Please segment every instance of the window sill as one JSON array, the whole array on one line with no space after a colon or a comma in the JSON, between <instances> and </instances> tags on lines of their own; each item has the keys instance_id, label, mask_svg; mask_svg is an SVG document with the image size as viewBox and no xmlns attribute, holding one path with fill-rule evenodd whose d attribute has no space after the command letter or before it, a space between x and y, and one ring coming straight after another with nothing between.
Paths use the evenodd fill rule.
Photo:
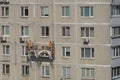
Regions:
<instances>
[{"instance_id":1,"label":"window sill","mask_svg":"<svg viewBox=\"0 0 120 80\"><path fill-rule=\"evenodd\" d=\"M111 15L111 18L120 17L120 15Z\"/></svg>"},{"instance_id":2,"label":"window sill","mask_svg":"<svg viewBox=\"0 0 120 80\"><path fill-rule=\"evenodd\" d=\"M80 58L83 60L94 60L96 58Z\"/></svg>"},{"instance_id":3,"label":"window sill","mask_svg":"<svg viewBox=\"0 0 120 80\"><path fill-rule=\"evenodd\" d=\"M50 78L50 76L48 76L42 75L42 78Z\"/></svg>"},{"instance_id":4,"label":"window sill","mask_svg":"<svg viewBox=\"0 0 120 80\"><path fill-rule=\"evenodd\" d=\"M27 57L29 55L21 55L21 57Z\"/></svg>"},{"instance_id":5,"label":"window sill","mask_svg":"<svg viewBox=\"0 0 120 80\"><path fill-rule=\"evenodd\" d=\"M19 37L27 38L30 36L21 36Z\"/></svg>"},{"instance_id":6,"label":"window sill","mask_svg":"<svg viewBox=\"0 0 120 80\"><path fill-rule=\"evenodd\" d=\"M70 57L67 57L63 56L63 59L70 59Z\"/></svg>"},{"instance_id":7,"label":"window sill","mask_svg":"<svg viewBox=\"0 0 120 80\"><path fill-rule=\"evenodd\" d=\"M120 76L116 76L114 77L111 78L114 79L120 78Z\"/></svg>"},{"instance_id":8,"label":"window sill","mask_svg":"<svg viewBox=\"0 0 120 80\"><path fill-rule=\"evenodd\" d=\"M112 59L116 59L120 58L120 56L115 56L117 57L112 57Z\"/></svg>"},{"instance_id":9,"label":"window sill","mask_svg":"<svg viewBox=\"0 0 120 80\"><path fill-rule=\"evenodd\" d=\"M60 16L63 18L70 18L70 16Z\"/></svg>"},{"instance_id":10,"label":"window sill","mask_svg":"<svg viewBox=\"0 0 120 80\"><path fill-rule=\"evenodd\" d=\"M49 38L49 36L41 36L41 38Z\"/></svg>"},{"instance_id":11,"label":"window sill","mask_svg":"<svg viewBox=\"0 0 120 80\"><path fill-rule=\"evenodd\" d=\"M94 18L94 16L87 16L89 17L84 16L80 16L81 18L90 19Z\"/></svg>"},{"instance_id":12,"label":"window sill","mask_svg":"<svg viewBox=\"0 0 120 80\"><path fill-rule=\"evenodd\" d=\"M95 80L95 78L82 78L82 80Z\"/></svg>"},{"instance_id":13,"label":"window sill","mask_svg":"<svg viewBox=\"0 0 120 80\"><path fill-rule=\"evenodd\" d=\"M50 16L41 16L41 18L48 18Z\"/></svg>"},{"instance_id":14,"label":"window sill","mask_svg":"<svg viewBox=\"0 0 120 80\"><path fill-rule=\"evenodd\" d=\"M89 38L96 38L94 37L81 37L82 39Z\"/></svg>"},{"instance_id":15,"label":"window sill","mask_svg":"<svg viewBox=\"0 0 120 80\"><path fill-rule=\"evenodd\" d=\"M120 38L120 35L116 36L112 36L111 38L113 39L116 38Z\"/></svg>"},{"instance_id":16,"label":"window sill","mask_svg":"<svg viewBox=\"0 0 120 80\"><path fill-rule=\"evenodd\" d=\"M21 16L21 18L28 18L28 16Z\"/></svg>"},{"instance_id":17,"label":"window sill","mask_svg":"<svg viewBox=\"0 0 120 80\"><path fill-rule=\"evenodd\" d=\"M2 54L2 56L10 57L10 54Z\"/></svg>"},{"instance_id":18,"label":"window sill","mask_svg":"<svg viewBox=\"0 0 120 80\"><path fill-rule=\"evenodd\" d=\"M10 76L10 73L6 73L5 75L4 73L1 75Z\"/></svg>"},{"instance_id":19,"label":"window sill","mask_svg":"<svg viewBox=\"0 0 120 80\"><path fill-rule=\"evenodd\" d=\"M29 77L31 75L28 74L24 75L26 74L22 74L23 77Z\"/></svg>"},{"instance_id":20,"label":"window sill","mask_svg":"<svg viewBox=\"0 0 120 80\"><path fill-rule=\"evenodd\" d=\"M9 18L9 16L1 16L1 18Z\"/></svg>"},{"instance_id":21,"label":"window sill","mask_svg":"<svg viewBox=\"0 0 120 80\"><path fill-rule=\"evenodd\" d=\"M63 39L70 39L70 36L62 36Z\"/></svg>"}]
</instances>

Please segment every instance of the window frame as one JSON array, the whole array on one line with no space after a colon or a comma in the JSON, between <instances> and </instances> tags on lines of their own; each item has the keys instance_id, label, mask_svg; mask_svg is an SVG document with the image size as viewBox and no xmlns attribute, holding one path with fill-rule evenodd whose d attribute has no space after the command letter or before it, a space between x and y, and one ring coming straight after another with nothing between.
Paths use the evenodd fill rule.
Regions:
<instances>
[{"instance_id":1,"label":"window frame","mask_svg":"<svg viewBox=\"0 0 120 80\"><path fill-rule=\"evenodd\" d=\"M81 48L81 58L84 59L94 59L94 48ZM90 53L89 51L89 57L87 54L86 49L89 49Z\"/></svg>"},{"instance_id":2,"label":"window frame","mask_svg":"<svg viewBox=\"0 0 120 80\"><path fill-rule=\"evenodd\" d=\"M6 5L2 6L1 5L2 11L1 10L2 13L2 17L9 17L9 6L8 5L4 6ZM8 11L7 9L8 7Z\"/></svg>"},{"instance_id":3,"label":"window frame","mask_svg":"<svg viewBox=\"0 0 120 80\"><path fill-rule=\"evenodd\" d=\"M10 73L10 65L8 64L2 64L3 71L1 72L5 75L11 74Z\"/></svg>"},{"instance_id":4,"label":"window frame","mask_svg":"<svg viewBox=\"0 0 120 80\"><path fill-rule=\"evenodd\" d=\"M21 17L28 17L29 15L29 6L21 6Z\"/></svg>"},{"instance_id":5,"label":"window frame","mask_svg":"<svg viewBox=\"0 0 120 80\"><path fill-rule=\"evenodd\" d=\"M2 35L6 37L9 37L10 35L10 27L7 25L2 25ZM8 28L8 32L7 30Z\"/></svg>"},{"instance_id":6,"label":"window frame","mask_svg":"<svg viewBox=\"0 0 120 80\"><path fill-rule=\"evenodd\" d=\"M28 54L26 48L26 46L24 45L21 46L22 50L21 49L22 53L22 56L27 56Z\"/></svg>"},{"instance_id":7,"label":"window frame","mask_svg":"<svg viewBox=\"0 0 120 80\"><path fill-rule=\"evenodd\" d=\"M80 16L84 18L93 18L94 16L94 7L92 6L82 6L80 7L81 15ZM85 8L88 8L88 16L86 16L85 12L86 14Z\"/></svg>"},{"instance_id":8,"label":"window frame","mask_svg":"<svg viewBox=\"0 0 120 80\"><path fill-rule=\"evenodd\" d=\"M66 58L70 58L71 54L70 52L70 47L66 47L62 47L63 57ZM67 56L67 52L68 52L69 56ZM67 51L67 48L68 48L69 51Z\"/></svg>"},{"instance_id":9,"label":"window frame","mask_svg":"<svg viewBox=\"0 0 120 80\"><path fill-rule=\"evenodd\" d=\"M50 67L48 66L42 66L42 76L45 77L50 77ZM47 74L47 72L48 72L48 73Z\"/></svg>"},{"instance_id":10,"label":"window frame","mask_svg":"<svg viewBox=\"0 0 120 80\"><path fill-rule=\"evenodd\" d=\"M95 79L95 68L81 68L81 78L84 79ZM93 74L93 76L91 75ZM84 71L83 72L83 70L84 70ZM93 73L92 72L93 70Z\"/></svg>"},{"instance_id":11,"label":"window frame","mask_svg":"<svg viewBox=\"0 0 120 80\"><path fill-rule=\"evenodd\" d=\"M62 17L70 17L70 6L62 6ZM67 11L68 11L68 12L67 13Z\"/></svg>"},{"instance_id":12,"label":"window frame","mask_svg":"<svg viewBox=\"0 0 120 80\"><path fill-rule=\"evenodd\" d=\"M71 31L70 27L71 26L62 26L62 37L70 37L70 29Z\"/></svg>"},{"instance_id":13,"label":"window frame","mask_svg":"<svg viewBox=\"0 0 120 80\"><path fill-rule=\"evenodd\" d=\"M30 70L29 65L22 65L22 75L26 76L30 75Z\"/></svg>"},{"instance_id":14,"label":"window frame","mask_svg":"<svg viewBox=\"0 0 120 80\"><path fill-rule=\"evenodd\" d=\"M62 76L66 79L70 79L71 77L71 67L66 66L68 67L64 66L62 68ZM68 73L68 71L69 71L69 72Z\"/></svg>"},{"instance_id":15,"label":"window frame","mask_svg":"<svg viewBox=\"0 0 120 80\"><path fill-rule=\"evenodd\" d=\"M82 27L80 28L81 32L81 38L93 38L95 34L94 33L95 29L94 31L94 27ZM87 30L88 30L88 31L87 32Z\"/></svg>"},{"instance_id":16,"label":"window frame","mask_svg":"<svg viewBox=\"0 0 120 80\"><path fill-rule=\"evenodd\" d=\"M41 17L48 17L49 15L49 6L41 6Z\"/></svg>"},{"instance_id":17,"label":"window frame","mask_svg":"<svg viewBox=\"0 0 120 80\"><path fill-rule=\"evenodd\" d=\"M119 58L120 56L120 46L114 46L113 48L112 46L113 53L112 58Z\"/></svg>"},{"instance_id":18,"label":"window frame","mask_svg":"<svg viewBox=\"0 0 120 80\"><path fill-rule=\"evenodd\" d=\"M120 76L120 66L116 66L118 67L113 67L112 70L112 78L116 78Z\"/></svg>"},{"instance_id":19,"label":"window frame","mask_svg":"<svg viewBox=\"0 0 120 80\"><path fill-rule=\"evenodd\" d=\"M21 26L21 36L25 37L29 37L29 26ZM28 33L26 35L26 29L28 29Z\"/></svg>"},{"instance_id":20,"label":"window frame","mask_svg":"<svg viewBox=\"0 0 120 80\"><path fill-rule=\"evenodd\" d=\"M44 37L49 37L50 35L50 30L49 26L41 26L41 36Z\"/></svg>"},{"instance_id":21,"label":"window frame","mask_svg":"<svg viewBox=\"0 0 120 80\"><path fill-rule=\"evenodd\" d=\"M120 37L120 26L115 26L117 27L112 27L112 37ZM116 32L116 30L117 30L117 31Z\"/></svg>"},{"instance_id":22,"label":"window frame","mask_svg":"<svg viewBox=\"0 0 120 80\"><path fill-rule=\"evenodd\" d=\"M10 45L3 45L3 55L10 55ZM7 50L8 50L8 51L7 52Z\"/></svg>"}]
</instances>

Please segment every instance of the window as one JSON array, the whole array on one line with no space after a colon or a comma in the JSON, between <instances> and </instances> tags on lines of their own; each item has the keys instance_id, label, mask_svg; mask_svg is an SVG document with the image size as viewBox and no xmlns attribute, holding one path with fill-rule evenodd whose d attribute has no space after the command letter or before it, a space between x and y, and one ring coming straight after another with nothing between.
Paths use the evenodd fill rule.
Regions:
<instances>
[{"instance_id":1,"label":"window","mask_svg":"<svg viewBox=\"0 0 120 80\"><path fill-rule=\"evenodd\" d=\"M28 55L28 53L26 49L26 46L22 46L22 55Z\"/></svg>"},{"instance_id":2,"label":"window","mask_svg":"<svg viewBox=\"0 0 120 80\"><path fill-rule=\"evenodd\" d=\"M63 55L65 58L70 57L70 47L63 47Z\"/></svg>"},{"instance_id":3,"label":"window","mask_svg":"<svg viewBox=\"0 0 120 80\"><path fill-rule=\"evenodd\" d=\"M49 27L47 26L42 26L41 29L42 27L41 31L42 29L42 36L49 36Z\"/></svg>"},{"instance_id":4,"label":"window","mask_svg":"<svg viewBox=\"0 0 120 80\"><path fill-rule=\"evenodd\" d=\"M29 66L27 65L22 65L22 74L25 75L29 75Z\"/></svg>"},{"instance_id":5,"label":"window","mask_svg":"<svg viewBox=\"0 0 120 80\"><path fill-rule=\"evenodd\" d=\"M113 68L112 69L112 75L113 79L115 77L120 77L120 66L118 66Z\"/></svg>"},{"instance_id":6,"label":"window","mask_svg":"<svg viewBox=\"0 0 120 80\"><path fill-rule=\"evenodd\" d=\"M41 16L49 16L48 10L48 6L42 6L41 9Z\"/></svg>"},{"instance_id":7,"label":"window","mask_svg":"<svg viewBox=\"0 0 120 80\"><path fill-rule=\"evenodd\" d=\"M81 77L84 79L94 79L95 77L95 72L94 68L82 68Z\"/></svg>"},{"instance_id":8,"label":"window","mask_svg":"<svg viewBox=\"0 0 120 80\"><path fill-rule=\"evenodd\" d=\"M82 58L93 58L94 56L94 48L81 48L81 54Z\"/></svg>"},{"instance_id":9,"label":"window","mask_svg":"<svg viewBox=\"0 0 120 80\"><path fill-rule=\"evenodd\" d=\"M70 16L70 7L68 6L62 6L62 16Z\"/></svg>"},{"instance_id":10,"label":"window","mask_svg":"<svg viewBox=\"0 0 120 80\"><path fill-rule=\"evenodd\" d=\"M120 36L120 26L115 27L111 28L113 29L113 35L114 37L119 36Z\"/></svg>"},{"instance_id":11,"label":"window","mask_svg":"<svg viewBox=\"0 0 120 80\"><path fill-rule=\"evenodd\" d=\"M81 16L84 17L93 17L93 7L91 6L82 6L81 9Z\"/></svg>"},{"instance_id":12,"label":"window","mask_svg":"<svg viewBox=\"0 0 120 80\"><path fill-rule=\"evenodd\" d=\"M111 13L113 17L114 16L120 15L120 5L112 5L111 9Z\"/></svg>"},{"instance_id":13,"label":"window","mask_svg":"<svg viewBox=\"0 0 120 80\"><path fill-rule=\"evenodd\" d=\"M2 6L2 16L9 16L9 7L7 6Z\"/></svg>"},{"instance_id":14,"label":"window","mask_svg":"<svg viewBox=\"0 0 120 80\"><path fill-rule=\"evenodd\" d=\"M117 47L113 47L113 57L120 57L120 46L115 46Z\"/></svg>"},{"instance_id":15,"label":"window","mask_svg":"<svg viewBox=\"0 0 120 80\"><path fill-rule=\"evenodd\" d=\"M70 74L71 76L70 71L70 67L63 67L63 77L68 78L70 78Z\"/></svg>"},{"instance_id":16,"label":"window","mask_svg":"<svg viewBox=\"0 0 120 80\"><path fill-rule=\"evenodd\" d=\"M29 27L27 26L22 26L22 36L29 36Z\"/></svg>"},{"instance_id":17,"label":"window","mask_svg":"<svg viewBox=\"0 0 120 80\"><path fill-rule=\"evenodd\" d=\"M4 55L10 54L10 46L8 45L3 45L3 54L6 54Z\"/></svg>"},{"instance_id":18,"label":"window","mask_svg":"<svg viewBox=\"0 0 120 80\"><path fill-rule=\"evenodd\" d=\"M29 15L29 11L28 6L22 6L21 9L21 16L25 17Z\"/></svg>"},{"instance_id":19,"label":"window","mask_svg":"<svg viewBox=\"0 0 120 80\"><path fill-rule=\"evenodd\" d=\"M10 65L8 64L4 64L2 65L3 67L3 74L9 74L10 72Z\"/></svg>"},{"instance_id":20,"label":"window","mask_svg":"<svg viewBox=\"0 0 120 80\"><path fill-rule=\"evenodd\" d=\"M94 28L92 27L81 27L81 37L94 37Z\"/></svg>"},{"instance_id":21,"label":"window","mask_svg":"<svg viewBox=\"0 0 120 80\"><path fill-rule=\"evenodd\" d=\"M50 74L50 70L49 66L43 66L42 69L42 75L45 76L49 76Z\"/></svg>"},{"instance_id":22,"label":"window","mask_svg":"<svg viewBox=\"0 0 120 80\"><path fill-rule=\"evenodd\" d=\"M3 25L2 28L2 35L5 36L9 36L9 26L7 26Z\"/></svg>"},{"instance_id":23,"label":"window","mask_svg":"<svg viewBox=\"0 0 120 80\"><path fill-rule=\"evenodd\" d=\"M62 36L70 36L70 27L68 26L63 26L62 29Z\"/></svg>"}]
</instances>

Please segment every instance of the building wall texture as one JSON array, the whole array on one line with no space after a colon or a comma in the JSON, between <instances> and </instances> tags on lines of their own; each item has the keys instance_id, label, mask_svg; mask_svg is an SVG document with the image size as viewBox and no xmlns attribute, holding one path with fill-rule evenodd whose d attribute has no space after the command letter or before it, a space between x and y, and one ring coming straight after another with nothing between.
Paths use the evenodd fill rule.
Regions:
<instances>
[{"instance_id":1,"label":"building wall texture","mask_svg":"<svg viewBox=\"0 0 120 80\"><path fill-rule=\"evenodd\" d=\"M111 44L110 29L111 25L110 14L110 0L9 0L9 17L0 17L0 26L5 25L9 25L10 27L10 36L6 38L8 42L4 43L1 43L0 46L0 79L3 80L62 80L62 68L68 66L66 67L70 67L70 75L71 75L70 79L64 79L67 80L111 80L111 65L112 63L114 66L114 59L111 64L111 60ZM51 63L48 61L42 61L41 63L33 61L32 62L28 61L27 60L27 56L23 56L22 53L22 45L26 45L23 43L19 43L19 39L21 36L21 26L29 26L29 37L25 38L28 40L31 40L39 46L42 45L48 45L49 40L53 40L55 45L55 58L53 62ZM94 27L94 37L90 38L89 39L89 44L85 45L83 44L84 38L81 37L81 32L80 28L82 27ZM83 6L93 6L94 8L94 16L90 18L84 18L80 16L81 12L80 7ZM94 68L95 70L95 78L93 79L82 79L81 76L81 69L83 68ZM81 56L81 48L94 48L94 58L92 59L83 59ZM61 7L63 6L70 6L70 16L68 17L62 17ZM41 26L49 26L49 31L50 33L48 37L45 37L41 36ZM41 14L41 6L49 6L49 16L47 17L42 17ZM67 37L62 36L62 26L70 26L70 35L71 36ZM21 14L21 6L28 6L29 8L29 16L27 17L22 17ZM64 58L63 55L62 47L64 47L65 46L70 47L70 58ZM30 73L29 76L26 76L22 75L22 65L29 65L30 69ZM3 70L2 68L2 64L10 64L10 74L6 75L2 74ZM42 66L49 66L50 68L50 76L46 77L42 75ZM10 55L3 55L3 45L10 45ZM119 40L113 40L112 45L113 45L119 42ZM0 36L2 36L2 27L0 30ZM3 9L1 8L0 8L0 12ZM116 65L118 64L120 63L116 63Z\"/></svg>"}]
</instances>

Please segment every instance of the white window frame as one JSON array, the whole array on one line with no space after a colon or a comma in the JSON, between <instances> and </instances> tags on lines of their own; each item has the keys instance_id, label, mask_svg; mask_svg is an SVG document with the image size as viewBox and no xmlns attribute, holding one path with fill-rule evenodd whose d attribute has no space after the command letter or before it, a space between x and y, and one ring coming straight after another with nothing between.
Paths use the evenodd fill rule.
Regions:
<instances>
[{"instance_id":1,"label":"white window frame","mask_svg":"<svg viewBox=\"0 0 120 80\"><path fill-rule=\"evenodd\" d=\"M22 45L22 56L27 56L28 54L26 48L26 46Z\"/></svg>"},{"instance_id":2,"label":"white window frame","mask_svg":"<svg viewBox=\"0 0 120 80\"><path fill-rule=\"evenodd\" d=\"M41 26L41 36L44 37L48 37L50 34L49 26ZM48 28L48 32L47 30Z\"/></svg>"},{"instance_id":3,"label":"white window frame","mask_svg":"<svg viewBox=\"0 0 120 80\"><path fill-rule=\"evenodd\" d=\"M69 67L65 67L65 65L62 69L62 77L64 77L66 79L70 79L71 77L71 68Z\"/></svg>"},{"instance_id":4,"label":"white window frame","mask_svg":"<svg viewBox=\"0 0 120 80\"><path fill-rule=\"evenodd\" d=\"M70 15L70 6L62 6L62 17L69 17ZM69 11L68 16L67 13L67 8Z\"/></svg>"},{"instance_id":5,"label":"white window frame","mask_svg":"<svg viewBox=\"0 0 120 80\"><path fill-rule=\"evenodd\" d=\"M115 37L119 37L120 35L120 26L115 26L117 27L112 27L113 35L111 36Z\"/></svg>"},{"instance_id":6,"label":"white window frame","mask_svg":"<svg viewBox=\"0 0 120 80\"><path fill-rule=\"evenodd\" d=\"M93 68L81 68L81 78L84 79L94 79L95 77L95 69ZM83 71L84 69L84 73ZM93 76L91 75L93 74ZM92 72L93 70L93 73Z\"/></svg>"},{"instance_id":7,"label":"white window frame","mask_svg":"<svg viewBox=\"0 0 120 80\"><path fill-rule=\"evenodd\" d=\"M113 47L113 56L111 57L116 58L120 57L120 46L115 46L117 47Z\"/></svg>"},{"instance_id":8,"label":"white window frame","mask_svg":"<svg viewBox=\"0 0 120 80\"><path fill-rule=\"evenodd\" d=\"M42 66L42 76L47 77L51 76L50 75L50 67L48 66ZM48 74L47 72L48 69Z\"/></svg>"},{"instance_id":9,"label":"white window frame","mask_svg":"<svg viewBox=\"0 0 120 80\"><path fill-rule=\"evenodd\" d=\"M5 37L9 37L10 31L10 27L7 25L3 25L2 28L2 35ZM6 31L6 28L8 28L8 31Z\"/></svg>"},{"instance_id":10,"label":"white window frame","mask_svg":"<svg viewBox=\"0 0 120 80\"><path fill-rule=\"evenodd\" d=\"M22 26L21 27L21 35L24 37L29 37L29 26ZM28 33L26 35L26 27L28 28Z\"/></svg>"},{"instance_id":11,"label":"white window frame","mask_svg":"<svg viewBox=\"0 0 120 80\"><path fill-rule=\"evenodd\" d=\"M81 38L90 38L94 37L94 27L81 27ZM87 35L87 31L88 33L89 31L88 36ZM83 28L83 32L82 30ZM88 28L88 31L87 30ZM92 33L92 31L93 31L93 32Z\"/></svg>"},{"instance_id":12,"label":"white window frame","mask_svg":"<svg viewBox=\"0 0 120 80\"><path fill-rule=\"evenodd\" d=\"M8 45L3 45L3 55L10 55L10 46ZM7 50L8 50L8 51L7 52Z\"/></svg>"},{"instance_id":13,"label":"white window frame","mask_svg":"<svg viewBox=\"0 0 120 80\"><path fill-rule=\"evenodd\" d=\"M111 8L111 15L114 16L120 16L120 5L112 5ZM119 9L116 8L119 7Z\"/></svg>"},{"instance_id":14,"label":"white window frame","mask_svg":"<svg viewBox=\"0 0 120 80\"><path fill-rule=\"evenodd\" d=\"M28 17L29 15L29 7L27 6L21 6L21 17ZM26 9L28 11L26 15Z\"/></svg>"},{"instance_id":15,"label":"white window frame","mask_svg":"<svg viewBox=\"0 0 120 80\"><path fill-rule=\"evenodd\" d=\"M9 15L9 6L2 6L2 17L8 17ZM8 9L8 10L7 11L7 9Z\"/></svg>"},{"instance_id":16,"label":"white window frame","mask_svg":"<svg viewBox=\"0 0 120 80\"><path fill-rule=\"evenodd\" d=\"M28 65L22 65L22 75L25 75L26 76L30 74L30 70Z\"/></svg>"},{"instance_id":17,"label":"white window frame","mask_svg":"<svg viewBox=\"0 0 120 80\"><path fill-rule=\"evenodd\" d=\"M10 65L8 64L2 64L3 72L4 75L10 74ZM8 70L7 72L7 68L8 66Z\"/></svg>"},{"instance_id":18,"label":"white window frame","mask_svg":"<svg viewBox=\"0 0 120 80\"><path fill-rule=\"evenodd\" d=\"M92 18L94 15L94 10L93 6L81 6L81 17L83 17ZM85 15L86 11L85 13L85 8L88 7L89 9L88 13L89 11L88 16ZM92 11L93 11L93 12L92 13Z\"/></svg>"},{"instance_id":19,"label":"white window frame","mask_svg":"<svg viewBox=\"0 0 120 80\"><path fill-rule=\"evenodd\" d=\"M48 17L49 15L49 7L47 6L41 6L41 16L44 17Z\"/></svg>"},{"instance_id":20,"label":"white window frame","mask_svg":"<svg viewBox=\"0 0 120 80\"><path fill-rule=\"evenodd\" d=\"M116 78L120 77L120 66L116 66L118 67L113 67L112 70L112 78Z\"/></svg>"},{"instance_id":21,"label":"white window frame","mask_svg":"<svg viewBox=\"0 0 120 80\"><path fill-rule=\"evenodd\" d=\"M94 59L94 48L81 48L81 58L86 59ZM86 57L86 51L84 50L89 49L90 49L90 56L88 57ZM83 49L83 53L82 51Z\"/></svg>"},{"instance_id":22,"label":"white window frame","mask_svg":"<svg viewBox=\"0 0 120 80\"><path fill-rule=\"evenodd\" d=\"M62 47L63 53L63 57L66 58L70 58L70 56L67 56L67 52L70 54L68 55L71 55L70 52L70 47L66 47ZM68 48L69 51L67 51L67 49Z\"/></svg>"},{"instance_id":23,"label":"white window frame","mask_svg":"<svg viewBox=\"0 0 120 80\"><path fill-rule=\"evenodd\" d=\"M70 37L70 26L62 26L62 36L65 37ZM67 30L67 28L68 28L68 29Z\"/></svg>"}]
</instances>

